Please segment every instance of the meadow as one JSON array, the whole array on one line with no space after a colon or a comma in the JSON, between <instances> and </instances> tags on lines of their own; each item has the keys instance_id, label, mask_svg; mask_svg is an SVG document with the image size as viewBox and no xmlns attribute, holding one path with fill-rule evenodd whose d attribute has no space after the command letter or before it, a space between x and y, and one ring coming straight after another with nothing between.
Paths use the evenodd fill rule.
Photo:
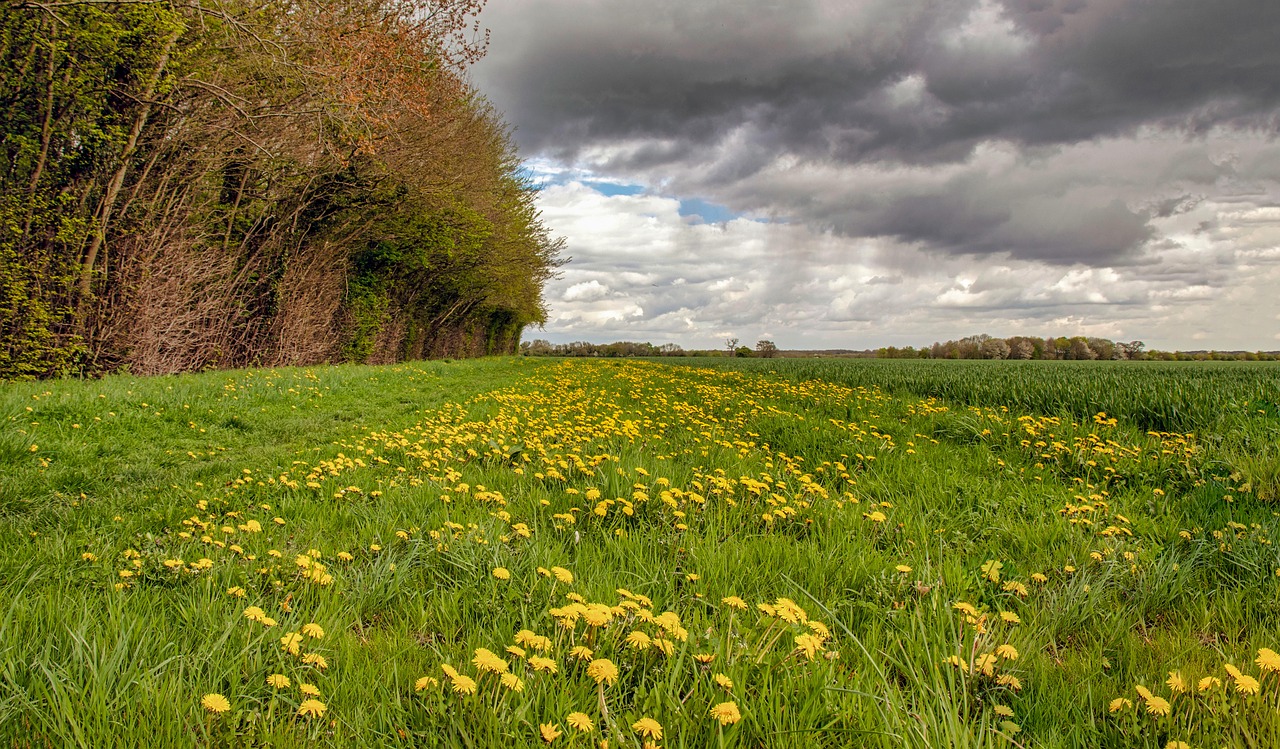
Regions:
<instances>
[{"instance_id":1,"label":"meadow","mask_svg":"<svg viewBox=\"0 0 1280 749\"><path fill-rule=\"evenodd\" d=\"M1280 367L1250 364L703 360L685 363L504 358L471 361L214 372L182 376L0 384L0 745L18 747L202 746L929 747L1266 747L1280 745L1280 481Z\"/></svg>"}]
</instances>

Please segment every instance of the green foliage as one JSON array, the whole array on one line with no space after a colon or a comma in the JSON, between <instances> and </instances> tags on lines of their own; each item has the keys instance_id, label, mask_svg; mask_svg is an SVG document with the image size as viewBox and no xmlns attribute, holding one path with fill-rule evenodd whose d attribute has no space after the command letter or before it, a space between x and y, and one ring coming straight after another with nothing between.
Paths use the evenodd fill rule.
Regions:
<instances>
[{"instance_id":1,"label":"green foliage","mask_svg":"<svg viewBox=\"0 0 1280 749\"><path fill-rule=\"evenodd\" d=\"M181 5L142 3L5 4L0 9L0 263L0 379L100 373L123 365L149 374L260 362L312 361L334 355L352 360L508 351L518 343L519 327L545 319L541 290L557 263L560 243L549 236L533 206L534 188L524 177L501 117L464 81L464 67L480 54L466 32L481 3L457 0L446 14L414 4L272 3L261 4Z\"/></svg>"},{"instance_id":2,"label":"green foliage","mask_svg":"<svg viewBox=\"0 0 1280 749\"><path fill-rule=\"evenodd\" d=\"M384 284L375 276L366 273L353 279L348 288L345 307L352 320L342 352L344 361L360 363L366 362L373 354L379 332L387 322L390 303Z\"/></svg>"},{"instance_id":3,"label":"green foliage","mask_svg":"<svg viewBox=\"0 0 1280 749\"><path fill-rule=\"evenodd\" d=\"M21 234L27 208L3 195L0 199L0 378L23 379L64 376L75 370L84 351L76 337L65 333L70 312L66 305L66 292L73 279L72 271L56 257L43 256L37 251L22 246Z\"/></svg>"}]
</instances>

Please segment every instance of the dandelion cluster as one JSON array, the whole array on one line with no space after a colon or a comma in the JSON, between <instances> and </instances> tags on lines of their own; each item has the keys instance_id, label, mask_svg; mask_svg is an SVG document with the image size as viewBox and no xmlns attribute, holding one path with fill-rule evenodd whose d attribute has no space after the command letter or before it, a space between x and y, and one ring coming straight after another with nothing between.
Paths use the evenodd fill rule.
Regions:
<instances>
[{"instance_id":1,"label":"dandelion cluster","mask_svg":"<svg viewBox=\"0 0 1280 749\"><path fill-rule=\"evenodd\" d=\"M404 737L444 728L443 717L530 745L692 745L734 736L753 746L789 720L882 736L913 732L928 699L955 699L969 728L1011 736L1042 731L1026 701L1088 678L1103 687L1104 701L1070 705L1101 745L1188 741L1209 726L1232 726L1270 714L1279 698L1280 656L1266 646L1204 632L1202 644L1170 646L1155 614L1116 638L1150 649L1144 658L1092 652L1086 633L1107 610L1159 611L1145 596L1199 583L1206 568L1233 584L1280 585L1271 541L1277 525L1264 516L1214 515L1211 524L1177 507L1213 501L1242 506L1252 489L1246 478L1203 466L1212 442L1200 434L1139 430L1104 412L1082 420L890 395L874 387L631 362L531 363L513 383L435 408L410 404L402 422L349 424L347 436L267 465L221 466L224 451L211 443L186 454L192 465L227 474L183 489L171 518L69 554L75 569L113 598L210 596L226 620L225 650L239 654L231 680L194 685L186 706L210 728L242 721L279 730L341 732L345 715L368 709L335 674L377 673L378 708ZM264 392L310 408L330 394L320 387L263 372L229 379L220 398L231 403ZM982 460L980 490L947 474L953 453ZM396 369L401 378L425 377L424 370ZM213 425L192 417L192 435Z\"/></svg>"}]
</instances>

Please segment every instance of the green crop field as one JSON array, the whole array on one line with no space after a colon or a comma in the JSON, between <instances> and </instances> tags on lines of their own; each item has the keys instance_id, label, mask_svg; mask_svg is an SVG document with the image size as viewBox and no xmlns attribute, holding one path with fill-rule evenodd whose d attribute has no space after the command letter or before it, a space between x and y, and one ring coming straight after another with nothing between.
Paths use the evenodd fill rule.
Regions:
<instances>
[{"instance_id":1,"label":"green crop field","mask_svg":"<svg viewBox=\"0 0 1280 749\"><path fill-rule=\"evenodd\" d=\"M474 361L220 372L174 377L0 384L0 745L7 747L330 746L799 747L1268 747L1280 745L1280 366L1260 364L718 360L666 362L503 358Z\"/></svg>"}]
</instances>

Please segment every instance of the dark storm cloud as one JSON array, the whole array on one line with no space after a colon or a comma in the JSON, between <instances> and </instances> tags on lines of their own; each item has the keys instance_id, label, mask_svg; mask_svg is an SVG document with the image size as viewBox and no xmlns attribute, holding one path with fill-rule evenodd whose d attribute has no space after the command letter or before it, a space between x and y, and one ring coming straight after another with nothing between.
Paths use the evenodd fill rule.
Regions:
<instances>
[{"instance_id":1,"label":"dark storm cloud","mask_svg":"<svg viewBox=\"0 0 1280 749\"><path fill-rule=\"evenodd\" d=\"M1140 138L1152 129L1200 142L1223 130L1273 137L1280 129L1280 2L1269 0L850 0L700 2L657 0L557 0L492 5L485 18L495 32L494 50L478 71L479 83L513 122L524 151L581 164L608 174L717 200L736 210L777 216L848 236L884 236L953 254L995 254L1059 264L1105 265L1130 262L1154 236L1151 221L1191 209L1226 172L1275 184L1280 164L1216 164L1203 150L1170 148L1170 160L1138 186L1124 179L1109 188L1074 192L1035 165L1074 145L1114 138ZM857 171L869 166L917 171L914 183L889 185L873 195L858 195L866 186L816 182L779 189L772 183L780 162ZM999 185L1000 175L977 171L962 179L929 179L929 170L965 164L981 143L1009 142L1034 176L1019 178L1017 190ZM1123 153L1104 169L1132 169ZM1153 193L1152 185L1174 184L1174 194Z\"/></svg>"},{"instance_id":2,"label":"dark storm cloud","mask_svg":"<svg viewBox=\"0 0 1280 749\"><path fill-rule=\"evenodd\" d=\"M740 123L754 123L764 145L810 155L855 160L882 158L911 161L962 156L978 139L1011 138L1031 144L1062 143L1127 132L1142 124L1173 125L1199 131L1223 124L1276 129L1280 84L1280 4L1266 0L1005 0L986 15L1007 21L1013 46L992 37L1000 29L964 28L980 4L967 0L900 0L843 4L848 12L825 11L818 3L740 2L523 3L490 9L487 20L509 31L485 68L486 83L520 128L521 142L535 150L571 151L583 145L633 137L707 144ZM876 92L914 74L924 75L926 96L946 117L923 117L914 106L889 107Z\"/></svg>"}]
</instances>

